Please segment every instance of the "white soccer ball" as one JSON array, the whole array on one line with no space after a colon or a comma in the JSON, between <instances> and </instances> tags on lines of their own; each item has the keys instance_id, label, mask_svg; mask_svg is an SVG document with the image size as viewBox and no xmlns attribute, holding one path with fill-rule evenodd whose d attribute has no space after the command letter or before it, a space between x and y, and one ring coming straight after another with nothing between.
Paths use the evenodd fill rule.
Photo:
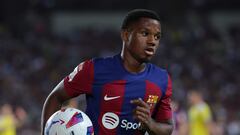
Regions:
<instances>
[{"instance_id":1,"label":"white soccer ball","mask_svg":"<svg viewBox=\"0 0 240 135\"><path fill-rule=\"evenodd\" d=\"M73 108L65 108L67 109L63 109L56 112L49 118L45 126L44 133L44 135L94 135L94 132L92 123L88 116L83 112L77 109Z\"/></svg>"}]
</instances>

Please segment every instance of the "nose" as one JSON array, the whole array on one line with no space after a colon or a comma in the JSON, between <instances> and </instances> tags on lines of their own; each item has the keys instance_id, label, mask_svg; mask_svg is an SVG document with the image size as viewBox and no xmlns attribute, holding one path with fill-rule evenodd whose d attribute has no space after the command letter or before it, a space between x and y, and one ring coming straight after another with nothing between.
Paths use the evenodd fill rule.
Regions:
<instances>
[{"instance_id":1,"label":"nose","mask_svg":"<svg viewBox=\"0 0 240 135\"><path fill-rule=\"evenodd\" d=\"M150 46L155 46L157 44L157 40L155 39L154 35L149 35L147 38L147 44L152 45Z\"/></svg>"}]
</instances>

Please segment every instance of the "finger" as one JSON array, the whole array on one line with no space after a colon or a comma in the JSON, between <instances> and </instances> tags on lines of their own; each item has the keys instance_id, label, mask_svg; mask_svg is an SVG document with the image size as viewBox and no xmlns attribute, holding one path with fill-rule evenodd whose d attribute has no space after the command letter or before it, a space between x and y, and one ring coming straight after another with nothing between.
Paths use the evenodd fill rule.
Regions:
<instances>
[{"instance_id":1,"label":"finger","mask_svg":"<svg viewBox=\"0 0 240 135\"><path fill-rule=\"evenodd\" d=\"M147 123L147 119L145 117L141 115L137 115L136 118L139 122L144 123L144 124Z\"/></svg>"},{"instance_id":2,"label":"finger","mask_svg":"<svg viewBox=\"0 0 240 135\"><path fill-rule=\"evenodd\" d=\"M137 106L135 110L134 108L133 115L134 113L134 118L135 118L140 121L145 123L145 121L147 121L150 117L150 110L143 107Z\"/></svg>"},{"instance_id":3,"label":"finger","mask_svg":"<svg viewBox=\"0 0 240 135\"><path fill-rule=\"evenodd\" d=\"M131 103L135 105L144 107L149 108L149 105L140 98L138 99L131 100Z\"/></svg>"},{"instance_id":4,"label":"finger","mask_svg":"<svg viewBox=\"0 0 240 135\"><path fill-rule=\"evenodd\" d=\"M150 115L150 109L145 107L138 106L135 108L136 112L141 112L147 115Z\"/></svg>"},{"instance_id":5,"label":"finger","mask_svg":"<svg viewBox=\"0 0 240 135\"><path fill-rule=\"evenodd\" d=\"M138 121L146 124L148 120L150 117L148 114L138 111L136 111L135 117Z\"/></svg>"},{"instance_id":6,"label":"finger","mask_svg":"<svg viewBox=\"0 0 240 135\"><path fill-rule=\"evenodd\" d=\"M138 111L136 111L136 115L137 117L141 117L145 119L148 118L148 114Z\"/></svg>"}]
</instances>

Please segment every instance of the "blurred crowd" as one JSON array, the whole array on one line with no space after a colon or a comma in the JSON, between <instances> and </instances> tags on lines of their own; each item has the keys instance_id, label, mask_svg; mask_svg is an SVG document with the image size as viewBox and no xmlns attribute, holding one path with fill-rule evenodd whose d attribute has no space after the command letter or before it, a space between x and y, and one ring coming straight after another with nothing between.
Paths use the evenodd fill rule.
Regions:
<instances>
[{"instance_id":1,"label":"blurred crowd","mask_svg":"<svg viewBox=\"0 0 240 135\"><path fill-rule=\"evenodd\" d=\"M119 31L108 29L97 29L91 28L77 29L67 34L55 34L51 31L48 19L32 14L28 14L23 20L19 20L19 25L13 27L10 25L0 24L0 111L0 134L4 130L1 126L6 110L10 112L15 127L18 134L31 135L40 133L40 125L41 111L44 101L47 96L57 83L72 71L74 67L84 60L94 57L113 55L121 51L121 41ZM156 56L154 57L153 62L163 68L167 68L173 78L173 97L178 103L181 109L187 112L189 106L186 97L189 90L195 88L199 89L203 94L204 99L209 105L212 111L213 117L213 121L224 125L223 135L240 135L240 110L238 106L240 102L239 98L240 94L238 91L240 87L240 53L240 25L236 24L232 25L226 29L227 33L221 34L209 21L205 16L197 16L198 21L184 19L180 22L162 21L163 35L160 47Z\"/></svg>"}]
</instances>

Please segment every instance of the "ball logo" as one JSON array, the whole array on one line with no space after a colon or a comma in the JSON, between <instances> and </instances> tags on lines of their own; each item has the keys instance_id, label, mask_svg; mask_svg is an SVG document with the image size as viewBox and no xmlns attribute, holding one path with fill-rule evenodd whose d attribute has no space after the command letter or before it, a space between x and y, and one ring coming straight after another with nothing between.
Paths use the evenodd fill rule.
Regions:
<instances>
[{"instance_id":1,"label":"ball logo","mask_svg":"<svg viewBox=\"0 0 240 135\"><path fill-rule=\"evenodd\" d=\"M71 118L66 125L66 128L69 128L81 122L83 122L83 117L81 113L77 112L76 112Z\"/></svg>"},{"instance_id":2,"label":"ball logo","mask_svg":"<svg viewBox=\"0 0 240 135\"><path fill-rule=\"evenodd\" d=\"M117 127L119 123L119 118L115 113L107 112L109 113L105 113L102 118L102 123L105 128L109 129L113 129Z\"/></svg>"}]
</instances>

